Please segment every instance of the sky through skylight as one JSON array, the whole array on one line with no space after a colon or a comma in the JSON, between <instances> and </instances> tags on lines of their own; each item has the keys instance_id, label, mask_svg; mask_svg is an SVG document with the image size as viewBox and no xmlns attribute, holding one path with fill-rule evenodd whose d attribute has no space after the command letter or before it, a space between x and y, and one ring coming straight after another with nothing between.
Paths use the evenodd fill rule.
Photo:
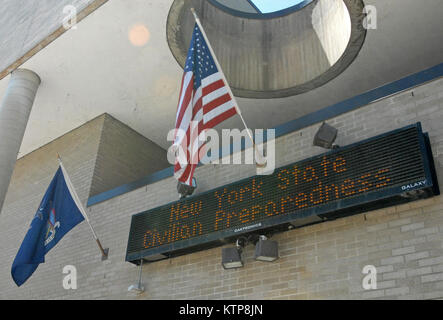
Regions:
<instances>
[{"instance_id":1,"label":"sky through skylight","mask_svg":"<svg viewBox=\"0 0 443 320\"><path fill-rule=\"evenodd\" d=\"M263 13L269 13L279 11L296 5L301 3L305 1L306 0L250 0L250 2L254 3L257 8Z\"/></svg>"}]
</instances>

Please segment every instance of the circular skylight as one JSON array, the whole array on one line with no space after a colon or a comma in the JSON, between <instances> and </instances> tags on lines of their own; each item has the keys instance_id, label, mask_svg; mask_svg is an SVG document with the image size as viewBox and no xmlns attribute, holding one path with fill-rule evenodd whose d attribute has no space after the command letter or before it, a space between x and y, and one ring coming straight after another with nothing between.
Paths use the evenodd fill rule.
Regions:
<instances>
[{"instance_id":1,"label":"circular skylight","mask_svg":"<svg viewBox=\"0 0 443 320\"><path fill-rule=\"evenodd\" d=\"M271 18L281 16L303 8L314 0L208 0L210 3L231 14L248 18Z\"/></svg>"},{"instance_id":2,"label":"circular skylight","mask_svg":"<svg viewBox=\"0 0 443 320\"><path fill-rule=\"evenodd\" d=\"M366 36L366 29L361 27L366 16L364 12L364 0L316 0L308 3L295 0L300 5L305 4L305 7L296 10L292 7L278 11L265 13L249 12L252 18L245 17L248 6L242 7L242 11L238 10L240 4L248 4L252 1L258 5L258 0L231 0L231 5L236 5L237 11L231 8L232 14L212 4L212 0L174 0L168 15L167 30L168 44L172 53L181 67L184 67L195 22L190 8L194 8L201 20L209 40L228 80L234 95L245 98L260 99L282 98L307 92L325 84L343 72L353 61L360 51ZM262 7L262 10L279 10L282 6L273 9ZM290 0L271 0L281 4ZM280 13L286 10L293 10L284 14ZM277 14L273 19L268 15ZM226 5L229 0L223 0Z\"/></svg>"}]
</instances>

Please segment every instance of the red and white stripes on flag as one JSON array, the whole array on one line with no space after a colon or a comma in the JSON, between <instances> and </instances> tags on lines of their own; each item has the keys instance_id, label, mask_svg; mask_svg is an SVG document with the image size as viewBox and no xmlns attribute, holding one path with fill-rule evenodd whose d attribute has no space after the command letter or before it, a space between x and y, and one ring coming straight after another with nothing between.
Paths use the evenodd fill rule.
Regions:
<instances>
[{"instance_id":1,"label":"red and white stripes on flag","mask_svg":"<svg viewBox=\"0 0 443 320\"><path fill-rule=\"evenodd\" d=\"M176 120L176 128L174 140L174 146L176 150L175 177L181 182L191 185L195 169L204 153L205 131L216 126L237 113L237 108L233 97L223 74L217 65L216 58L212 56L211 50L203 32L196 23L186 61L179 99Z\"/></svg>"}]
</instances>

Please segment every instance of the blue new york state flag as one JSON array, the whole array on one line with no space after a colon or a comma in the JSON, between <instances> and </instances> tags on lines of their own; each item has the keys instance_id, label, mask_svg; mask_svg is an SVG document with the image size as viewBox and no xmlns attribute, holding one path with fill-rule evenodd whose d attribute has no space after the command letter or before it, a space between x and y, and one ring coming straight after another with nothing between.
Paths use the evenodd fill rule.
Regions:
<instances>
[{"instance_id":1,"label":"blue new york state flag","mask_svg":"<svg viewBox=\"0 0 443 320\"><path fill-rule=\"evenodd\" d=\"M11 272L12 277L17 286L21 286L34 272L37 268L39 264L45 262L45 254L49 252L63 237L68 232L78 224L84 220L84 218L77 204L71 191L75 192L68 186L61 166L60 166L48 188L34 217L12 265Z\"/></svg>"}]
</instances>

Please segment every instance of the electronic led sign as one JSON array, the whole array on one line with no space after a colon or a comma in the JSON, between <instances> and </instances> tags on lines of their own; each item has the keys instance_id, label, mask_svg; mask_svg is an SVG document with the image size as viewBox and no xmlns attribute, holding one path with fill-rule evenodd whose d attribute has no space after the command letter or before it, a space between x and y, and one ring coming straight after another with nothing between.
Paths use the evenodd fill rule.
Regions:
<instances>
[{"instance_id":1,"label":"electronic led sign","mask_svg":"<svg viewBox=\"0 0 443 320\"><path fill-rule=\"evenodd\" d=\"M222 187L137 214L132 217L126 260L137 263L143 258L147 261L153 261L217 246L236 240L239 236L252 233L264 234L282 231L312 223L336 218L431 196L439 193L436 181L429 141L426 134L422 132L420 122L413 125L400 129L311 158L276 169L272 175L254 176Z\"/></svg>"}]
</instances>

